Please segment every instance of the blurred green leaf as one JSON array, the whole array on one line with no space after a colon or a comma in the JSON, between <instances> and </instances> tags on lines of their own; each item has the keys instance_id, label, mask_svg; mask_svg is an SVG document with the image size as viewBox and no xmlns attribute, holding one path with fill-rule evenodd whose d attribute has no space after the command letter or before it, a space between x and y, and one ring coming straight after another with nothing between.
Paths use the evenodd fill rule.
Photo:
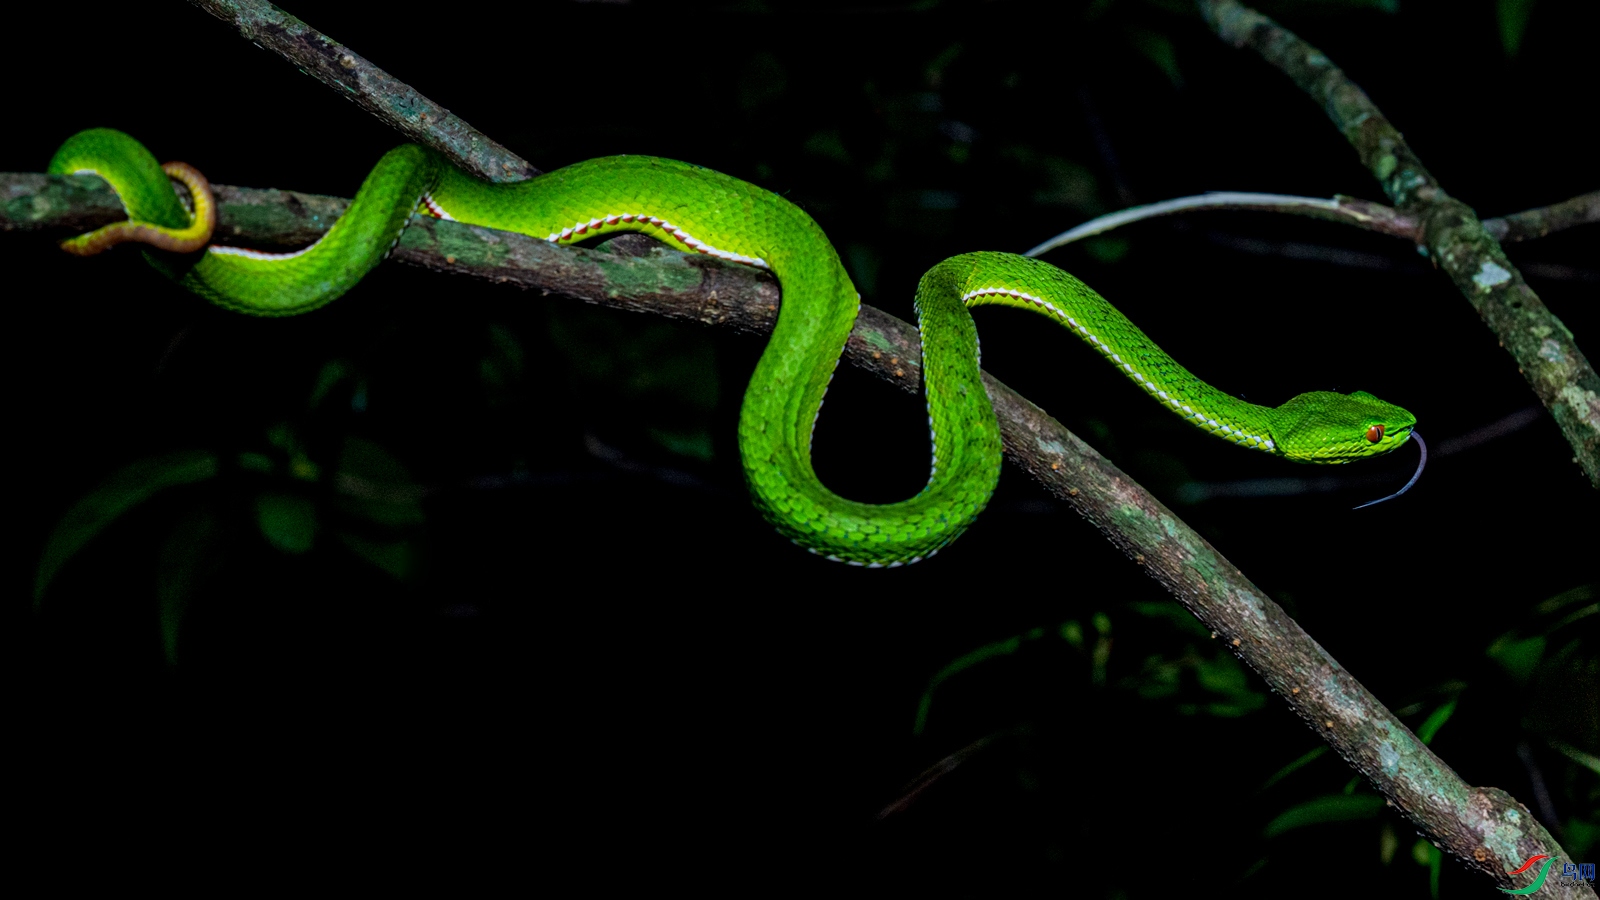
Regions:
<instances>
[{"instance_id":1,"label":"blurred green leaf","mask_svg":"<svg viewBox=\"0 0 1600 900\"><path fill-rule=\"evenodd\" d=\"M1431 848L1426 840L1419 838L1413 845L1411 849L1411 855L1414 861L1419 865L1426 865L1429 857L1429 851Z\"/></svg>"},{"instance_id":2,"label":"blurred green leaf","mask_svg":"<svg viewBox=\"0 0 1600 900\"><path fill-rule=\"evenodd\" d=\"M1181 88L1185 83L1177 62L1174 44L1169 37L1161 33L1138 28L1129 28L1127 34L1128 40L1139 53L1163 72L1174 88Z\"/></svg>"},{"instance_id":3,"label":"blurred green leaf","mask_svg":"<svg viewBox=\"0 0 1600 900\"><path fill-rule=\"evenodd\" d=\"M339 531L337 536L341 543L359 556L401 581L408 581L416 574L417 568L418 551L415 542L407 540L385 541L376 540L346 531Z\"/></svg>"},{"instance_id":4,"label":"blurred green leaf","mask_svg":"<svg viewBox=\"0 0 1600 900\"><path fill-rule=\"evenodd\" d=\"M1084 650L1084 634L1081 624L1075 620L1069 620L1061 625L1059 631L1062 638L1073 648L1080 651Z\"/></svg>"},{"instance_id":5,"label":"blurred green leaf","mask_svg":"<svg viewBox=\"0 0 1600 900\"><path fill-rule=\"evenodd\" d=\"M1324 745L1312 749L1300 757L1281 768L1266 780L1261 786L1261 790L1265 790L1284 778L1314 761L1328 752L1328 747Z\"/></svg>"},{"instance_id":6,"label":"blurred green leaf","mask_svg":"<svg viewBox=\"0 0 1600 900\"><path fill-rule=\"evenodd\" d=\"M1227 655L1199 661L1196 666L1196 673L1201 686L1208 691L1232 695L1249 692L1249 680L1243 669L1231 655Z\"/></svg>"},{"instance_id":7,"label":"blurred green leaf","mask_svg":"<svg viewBox=\"0 0 1600 900\"><path fill-rule=\"evenodd\" d=\"M1294 806L1274 818L1264 829L1264 836L1271 838L1290 830L1317 824L1375 818L1384 805L1384 798L1375 794L1365 794L1350 796L1340 794L1321 797Z\"/></svg>"},{"instance_id":8,"label":"blurred green leaf","mask_svg":"<svg viewBox=\"0 0 1600 900\"><path fill-rule=\"evenodd\" d=\"M221 542L221 531L216 517L208 507L201 507L182 519L164 543L158 560L156 581L162 649L168 665L176 665L180 631L190 605L191 598L200 582L219 567L218 552Z\"/></svg>"},{"instance_id":9,"label":"blurred green leaf","mask_svg":"<svg viewBox=\"0 0 1600 900\"><path fill-rule=\"evenodd\" d=\"M215 455L206 451L180 451L135 462L114 473L93 491L68 510L47 541L35 578L34 603L38 606L49 583L63 565L94 537L125 513L165 488L198 482L216 476L219 463Z\"/></svg>"},{"instance_id":10,"label":"blurred green leaf","mask_svg":"<svg viewBox=\"0 0 1600 900\"><path fill-rule=\"evenodd\" d=\"M939 685L953 676L993 658L1016 653L1025 640L1036 640L1043 637L1045 632L1044 628L1034 628L1023 634L1013 636L1004 640L986 644L964 654L947 664L931 677L921 698L913 729L913 734L920 735L925 728L934 691Z\"/></svg>"},{"instance_id":11,"label":"blurred green leaf","mask_svg":"<svg viewBox=\"0 0 1600 900\"><path fill-rule=\"evenodd\" d=\"M930 61L926 67L924 73L929 87L938 88L942 86L947 68L960 56L964 49L963 43L956 42L949 45Z\"/></svg>"},{"instance_id":12,"label":"blurred green leaf","mask_svg":"<svg viewBox=\"0 0 1600 900\"><path fill-rule=\"evenodd\" d=\"M289 461L288 472L293 477L300 480L311 482L318 480L321 474L320 468L308 455L299 434L290 422L278 422L267 430L268 441L287 455Z\"/></svg>"},{"instance_id":13,"label":"blurred green leaf","mask_svg":"<svg viewBox=\"0 0 1600 900\"><path fill-rule=\"evenodd\" d=\"M1091 653L1091 684L1097 687L1104 687L1107 682L1108 668L1112 645L1110 617L1102 612L1096 612L1091 619L1098 636Z\"/></svg>"},{"instance_id":14,"label":"blurred green leaf","mask_svg":"<svg viewBox=\"0 0 1600 900\"><path fill-rule=\"evenodd\" d=\"M1593 850L1600 846L1600 823L1588 821L1575 815L1565 820L1563 827L1565 834L1562 842L1565 849L1577 859L1592 858ZM1600 812L1592 815L1600 816Z\"/></svg>"},{"instance_id":15,"label":"blurred green leaf","mask_svg":"<svg viewBox=\"0 0 1600 900\"><path fill-rule=\"evenodd\" d=\"M1584 584L1562 592L1539 603L1535 608L1537 614L1543 616L1549 615L1568 607L1593 599L1596 594L1597 586L1593 584ZM1571 621L1573 616L1593 615L1597 608L1592 604L1583 610L1577 611L1565 618L1554 627L1559 628Z\"/></svg>"},{"instance_id":16,"label":"blurred green leaf","mask_svg":"<svg viewBox=\"0 0 1600 900\"><path fill-rule=\"evenodd\" d=\"M346 439L339 462L339 510L380 525L398 527L417 525L426 520L420 502L421 490L412 480L409 472L400 461L379 444L367 439L353 436Z\"/></svg>"},{"instance_id":17,"label":"blurred green leaf","mask_svg":"<svg viewBox=\"0 0 1600 900\"><path fill-rule=\"evenodd\" d=\"M1399 844L1399 839L1391 823L1385 822L1380 829L1379 840L1379 854L1381 862L1386 866L1391 864L1396 854Z\"/></svg>"},{"instance_id":18,"label":"blurred green leaf","mask_svg":"<svg viewBox=\"0 0 1600 900\"><path fill-rule=\"evenodd\" d=\"M308 399L308 408L315 409L321 405L336 386L355 375L355 370L352 364L344 360L335 359L326 363L321 369Z\"/></svg>"},{"instance_id":19,"label":"blurred green leaf","mask_svg":"<svg viewBox=\"0 0 1600 900\"><path fill-rule=\"evenodd\" d=\"M1568 757L1578 764L1600 776L1600 757L1586 752L1558 740L1548 740L1547 742L1550 746Z\"/></svg>"},{"instance_id":20,"label":"blurred green leaf","mask_svg":"<svg viewBox=\"0 0 1600 900\"><path fill-rule=\"evenodd\" d=\"M1145 617L1162 621L1166 625L1180 632L1189 634L1196 637L1209 637L1210 631L1185 608L1175 601L1166 601L1132 601L1127 606L1134 612Z\"/></svg>"},{"instance_id":21,"label":"blurred green leaf","mask_svg":"<svg viewBox=\"0 0 1600 900\"><path fill-rule=\"evenodd\" d=\"M1493 643L1487 651L1488 655L1501 665L1518 685L1525 685L1533 675L1545 650L1546 640L1543 636L1537 636L1518 639L1512 631L1503 635Z\"/></svg>"},{"instance_id":22,"label":"blurred green leaf","mask_svg":"<svg viewBox=\"0 0 1600 900\"><path fill-rule=\"evenodd\" d=\"M1449 719L1456 709L1456 701L1452 700L1444 704L1430 714L1418 728L1416 732L1417 736L1425 745L1429 744L1438 731Z\"/></svg>"},{"instance_id":23,"label":"blurred green leaf","mask_svg":"<svg viewBox=\"0 0 1600 900\"><path fill-rule=\"evenodd\" d=\"M271 545L287 553L300 554L307 552L313 546L317 523L315 506L310 499L298 495L275 492L263 492L256 500L257 523L262 534Z\"/></svg>"},{"instance_id":24,"label":"blurred green leaf","mask_svg":"<svg viewBox=\"0 0 1600 900\"><path fill-rule=\"evenodd\" d=\"M1535 0L1497 0L1497 18L1502 46L1507 58L1514 58L1519 55L1527 27L1528 22Z\"/></svg>"},{"instance_id":25,"label":"blurred green leaf","mask_svg":"<svg viewBox=\"0 0 1600 900\"><path fill-rule=\"evenodd\" d=\"M1180 688L1182 664L1170 662L1157 655L1151 655L1145 659L1137 688L1138 695L1146 700L1163 699L1176 695Z\"/></svg>"},{"instance_id":26,"label":"blurred green leaf","mask_svg":"<svg viewBox=\"0 0 1600 900\"><path fill-rule=\"evenodd\" d=\"M1192 642L1182 655L1169 659L1156 655L1147 656L1139 676L1131 680L1144 699L1156 699L1180 696L1183 672L1193 672L1196 686L1202 691L1217 697L1207 702L1201 702L1189 692L1186 700L1175 707L1183 715L1204 714L1232 719L1253 712L1265 706L1266 696L1256 689L1241 663L1229 653L1219 650L1203 652ZM1135 613L1160 622L1190 639L1209 636L1210 632L1176 602L1141 601L1129 604Z\"/></svg>"},{"instance_id":27,"label":"blurred green leaf","mask_svg":"<svg viewBox=\"0 0 1600 900\"><path fill-rule=\"evenodd\" d=\"M713 458L713 438L708 428L690 429L677 429L649 428L645 431L657 444L675 454L707 462Z\"/></svg>"},{"instance_id":28,"label":"blurred green leaf","mask_svg":"<svg viewBox=\"0 0 1600 900\"><path fill-rule=\"evenodd\" d=\"M265 454L256 452L241 452L236 459L237 465L243 470L265 474L272 474L277 468L271 457Z\"/></svg>"},{"instance_id":29,"label":"blurred green leaf","mask_svg":"<svg viewBox=\"0 0 1600 900\"><path fill-rule=\"evenodd\" d=\"M568 307L549 310L550 335L568 362L575 388L584 398L589 414L603 417L612 428L646 438L669 451L704 459L711 446L710 423L721 391L714 344L703 331L587 307Z\"/></svg>"}]
</instances>

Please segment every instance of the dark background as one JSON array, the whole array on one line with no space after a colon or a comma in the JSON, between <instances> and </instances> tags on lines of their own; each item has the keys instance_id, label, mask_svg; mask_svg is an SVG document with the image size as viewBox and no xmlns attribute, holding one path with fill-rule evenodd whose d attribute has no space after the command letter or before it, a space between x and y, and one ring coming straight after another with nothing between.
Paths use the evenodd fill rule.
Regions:
<instances>
[{"instance_id":1,"label":"dark background","mask_svg":"<svg viewBox=\"0 0 1600 900\"><path fill-rule=\"evenodd\" d=\"M167 855L220 847L263 866L336 858L391 874L438 864L469 880L508 866L518 881L693 885L711 894L854 885L945 895L1159 896L1174 889L1428 896L1428 848L1330 753L1272 779L1322 743L1131 563L1020 473L1007 469L993 503L967 535L933 561L899 571L860 571L815 559L774 535L745 499L734 436L739 400L760 341L389 265L328 309L292 320L258 320L211 308L163 281L130 250L78 261L35 238L0 239L10 324L11 509L19 526L6 566L14 665L13 780L42 801L31 832L46 845ZM1207 213L1143 224L1053 253L1203 378L1269 405L1307 389L1368 390L1411 409L1437 455L1405 498L1358 514L1349 508L1403 483L1414 455L1317 471L1241 451L1181 424L1060 332L1012 310L980 311L986 366L1095 446L1198 529L1413 727L1453 701L1433 746L1469 783L1502 786L1534 809L1578 860L1595 860L1600 781L1572 752L1599 753L1595 493L1536 400L1456 289L1405 243L1335 225L1253 213ZM287 7L544 169L612 153L691 159L786 195L819 219L869 302L907 318L917 276L947 254L1024 249L1091 216L1132 204L1220 189L1383 198L1319 108L1256 57L1221 44L1184 2L1085 3L472 5L418 23L385 4ZM81 127L114 126L223 183L349 195L396 135L334 93L185 3L133 9L44 7L6 14L8 100L0 171L41 171L58 142ZM1575 3L1284 2L1264 6L1363 84L1449 191L1490 217L1595 189L1593 23ZM843 368L816 435L818 472L843 495L882 502L913 494L926 476L921 402ZM67 509L125 466L185 451L223 459L217 478L161 492L114 523L65 564L34 615L28 599L45 543ZM1532 285L1591 353L1600 322L1594 225L1508 249ZM942 682L921 736L911 727L929 678L962 655L1020 634L1021 645ZM924 768L959 752L962 763L880 820ZM1440 896L1500 896L1447 860ZM402 855L381 866L361 847L375 836Z\"/></svg>"}]
</instances>

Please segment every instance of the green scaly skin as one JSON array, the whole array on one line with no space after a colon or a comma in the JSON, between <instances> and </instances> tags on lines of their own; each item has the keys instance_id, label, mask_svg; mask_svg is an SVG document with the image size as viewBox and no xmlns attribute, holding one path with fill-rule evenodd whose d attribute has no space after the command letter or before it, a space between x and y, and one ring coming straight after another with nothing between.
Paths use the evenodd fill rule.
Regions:
<instances>
[{"instance_id":1,"label":"green scaly skin","mask_svg":"<svg viewBox=\"0 0 1600 900\"><path fill-rule=\"evenodd\" d=\"M317 308L343 294L382 260L416 211L567 244L623 230L648 234L672 246L771 268L784 290L780 316L744 396L739 433L744 469L756 503L782 533L813 552L861 566L895 566L925 559L956 538L984 508L998 480L1002 449L998 424L980 379L977 334L966 306L997 304L1039 311L1076 333L1162 404L1205 431L1263 452L1303 462L1340 463L1389 452L1408 441L1415 419L1409 412L1364 393L1304 393L1275 408L1239 401L1189 373L1112 306L1078 279L1044 262L1004 253L975 252L946 259L923 276L916 295L933 453L929 483L914 498L875 506L838 497L817 480L810 457L811 431L859 308L859 296L819 225L780 196L711 170L660 158L624 156L585 161L520 184L488 185L459 172L430 150L407 144L387 153L367 177L346 213L315 245L294 254L261 254L213 245L187 270L163 267L189 289L227 308L258 315L293 315ZM112 183L133 218L178 228L189 220L152 156L132 138L106 128L76 134L56 153L50 172L94 171ZM1385 426L1380 441L1367 439L1373 425Z\"/></svg>"}]
</instances>

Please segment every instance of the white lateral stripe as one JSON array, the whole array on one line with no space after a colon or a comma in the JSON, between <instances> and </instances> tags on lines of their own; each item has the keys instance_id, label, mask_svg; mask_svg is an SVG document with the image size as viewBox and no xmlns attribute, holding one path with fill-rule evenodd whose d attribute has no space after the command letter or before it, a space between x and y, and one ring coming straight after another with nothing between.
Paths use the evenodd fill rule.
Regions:
<instances>
[{"instance_id":1,"label":"white lateral stripe","mask_svg":"<svg viewBox=\"0 0 1600 900\"><path fill-rule=\"evenodd\" d=\"M268 252L233 246L213 245L206 247L209 253L227 256L237 256L252 259L267 261L281 261L298 257L310 251L319 245L326 233L308 246L295 251L283 253Z\"/></svg>"},{"instance_id":2,"label":"white lateral stripe","mask_svg":"<svg viewBox=\"0 0 1600 900\"><path fill-rule=\"evenodd\" d=\"M433 198L429 192L422 195L421 201L429 210L433 215L444 220L451 221L457 221L457 219L442 208Z\"/></svg>"},{"instance_id":3,"label":"white lateral stripe","mask_svg":"<svg viewBox=\"0 0 1600 900\"><path fill-rule=\"evenodd\" d=\"M602 218L593 218L587 222L579 222L559 232L550 234L545 240L552 242L563 242L604 225L612 225L620 223L637 223L650 225L695 251L730 261L770 270L770 264L763 258L753 257L714 247L694 237L666 220L657 217L634 213L626 214L612 214Z\"/></svg>"},{"instance_id":4,"label":"white lateral stripe","mask_svg":"<svg viewBox=\"0 0 1600 900\"><path fill-rule=\"evenodd\" d=\"M1168 403L1176 410L1180 408L1184 411L1186 419L1193 418L1197 424L1214 432L1221 432L1235 439L1235 444L1250 440L1259 448L1274 450L1275 446L1272 440L1255 435L1250 435L1196 412L1189 405L1182 405L1163 391L1157 389L1155 383L1127 363L1106 344L1049 301L1025 292L1006 288L990 287L969 291L960 298L964 304L973 298L987 296L1006 296L1026 301L1047 310L1063 321L1106 354L1133 379Z\"/></svg>"}]
</instances>

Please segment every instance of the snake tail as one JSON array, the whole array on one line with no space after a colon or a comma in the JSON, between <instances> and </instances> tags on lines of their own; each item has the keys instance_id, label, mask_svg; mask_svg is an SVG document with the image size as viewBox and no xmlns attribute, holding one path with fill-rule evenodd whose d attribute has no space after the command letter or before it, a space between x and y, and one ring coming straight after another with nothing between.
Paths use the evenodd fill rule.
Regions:
<instances>
[{"instance_id":1,"label":"snake tail","mask_svg":"<svg viewBox=\"0 0 1600 900\"><path fill-rule=\"evenodd\" d=\"M46 170L55 174L96 174L112 185L130 218L60 242L60 248L77 256L95 255L119 243L137 242L175 253L190 253L200 250L210 241L216 222L216 205L207 179L193 167L177 161L159 165L147 149L126 134L105 128L82 131L60 147ZM172 189L170 181L178 181L188 190L194 212L185 209Z\"/></svg>"}]
</instances>

